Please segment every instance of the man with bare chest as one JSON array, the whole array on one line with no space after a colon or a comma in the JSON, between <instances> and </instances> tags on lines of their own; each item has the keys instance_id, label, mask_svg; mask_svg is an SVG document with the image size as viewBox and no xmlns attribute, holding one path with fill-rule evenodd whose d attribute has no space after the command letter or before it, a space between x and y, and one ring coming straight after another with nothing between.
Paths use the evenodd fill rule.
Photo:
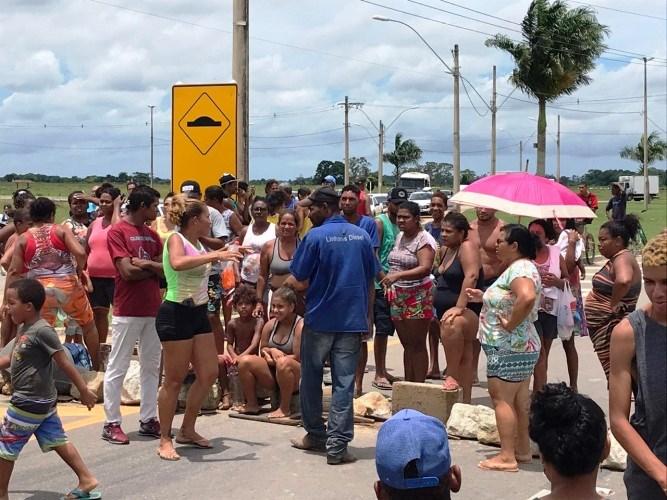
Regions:
<instances>
[{"instance_id":1,"label":"man with bare chest","mask_svg":"<svg viewBox=\"0 0 667 500\"><path fill-rule=\"evenodd\" d=\"M477 219L471 222L471 228L470 237L473 241L476 240L480 248L481 260L483 269L484 281L483 289L486 290L500 275L504 270L505 267L499 260L496 253L496 245L500 235L501 229L506 223L496 217L496 210L485 208L476 208ZM481 349L481 344L475 339L473 351L473 382L478 384L478 362Z\"/></svg>"}]
</instances>

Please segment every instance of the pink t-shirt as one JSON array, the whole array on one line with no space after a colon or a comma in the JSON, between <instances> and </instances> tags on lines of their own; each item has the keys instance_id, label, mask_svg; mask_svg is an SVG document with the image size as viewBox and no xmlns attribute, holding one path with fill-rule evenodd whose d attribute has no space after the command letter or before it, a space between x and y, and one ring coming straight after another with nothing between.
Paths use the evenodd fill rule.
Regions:
<instances>
[{"instance_id":1,"label":"pink t-shirt","mask_svg":"<svg viewBox=\"0 0 667 500\"><path fill-rule=\"evenodd\" d=\"M115 267L110 255L107 242L109 229L113 226L110 223L107 227L103 227L103 217L99 217L92 222L88 242L90 250L87 261L87 268L90 276L96 278L114 278L116 273Z\"/></svg>"},{"instance_id":2,"label":"pink t-shirt","mask_svg":"<svg viewBox=\"0 0 667 500\"><path fill-rule=\"evenodd\" d=\"M418 259L417 254L419 250L426 246L430 246L435 252L437 245L435 240L427 231L421 230L411 239L405 238L403 232L399 233L393 248L388 256L389 272L404 271L412 269L418 266ZM398 280L395 286L404 287L410 287L419 285L427 282L431 279L431 275L426 277L414 280Z\"/></svg>"},{"instance_id":3,"label":"pink t-shirt","mask_svg":"<svg viewBox=\"0 0 667 500\"><path fill-rule=\"evenodd\" d=\"M118 270L115 271L115 286L113 302L113 314L117 316L138 317L156 317L161 301L159 282L157 275L141 280L127 281L122 278ZM161 261L162 255L162 244L157 233L146 225L136 226L122 219L108 230L108 249L114 264L118 259L135 257L148 260Z\"/></svg>"}]
</instances>

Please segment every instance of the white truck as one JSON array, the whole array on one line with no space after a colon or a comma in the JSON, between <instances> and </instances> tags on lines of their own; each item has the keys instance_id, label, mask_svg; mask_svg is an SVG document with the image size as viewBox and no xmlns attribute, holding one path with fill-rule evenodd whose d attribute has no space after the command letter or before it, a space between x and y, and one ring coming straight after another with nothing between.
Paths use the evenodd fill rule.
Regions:
<instances>
[{"instance_id":1,"label":"white truck","mask_svg":"<svg viewBox=\"0 0 667 500\"><path fill-rule=\"evenodd\" d=\"M618 182L622 185L629 199L642 200L644 197L645 187L644 180L644 176L619 176ZM649 193L652 198L656 198L659 193L659 177L654 175L655 176L648 176L649 186Z\"/></svg>"}]
</instances>

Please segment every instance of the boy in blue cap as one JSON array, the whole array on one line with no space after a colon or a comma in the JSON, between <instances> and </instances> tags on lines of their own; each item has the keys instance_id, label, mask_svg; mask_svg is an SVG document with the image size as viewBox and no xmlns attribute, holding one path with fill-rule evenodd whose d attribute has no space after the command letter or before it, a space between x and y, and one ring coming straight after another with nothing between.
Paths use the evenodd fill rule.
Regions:
<instances>
[{"instance_id":1,"label":"boy in blue cap","mask_svg":"<svg viewBox=\"0 0 667 500\"><path fill-rule=\"evenodd\" d=\"M439 420L412 409L404 409L397 413L383 424L379 431L376 446L376 467L379 479L374 486L376 495L379 500L450 500L450 491L458 492L461 485L461 471L458 465L452 466L447 434L445 427Z\"/></svg>"}]
</instances>

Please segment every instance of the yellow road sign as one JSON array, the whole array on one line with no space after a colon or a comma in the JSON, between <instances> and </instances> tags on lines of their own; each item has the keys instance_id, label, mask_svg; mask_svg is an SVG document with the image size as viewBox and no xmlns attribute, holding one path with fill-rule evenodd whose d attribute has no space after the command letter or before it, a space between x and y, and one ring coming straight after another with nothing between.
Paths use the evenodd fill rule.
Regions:
<instances>
[{"instance_id":1,"label":"yellow road sign","mask_svg":"<svg viewBox=\"0 0 667 500\"><path fill-rule=\"evenodd\" d=\"M183 180L196 180L203 190L210 185L217 185L223 173L231 173L237 177L236 148L237 85L233 83L226 84L176 85L172 86L172 189L177 192Z\"/></svg>"}]
</instances>

